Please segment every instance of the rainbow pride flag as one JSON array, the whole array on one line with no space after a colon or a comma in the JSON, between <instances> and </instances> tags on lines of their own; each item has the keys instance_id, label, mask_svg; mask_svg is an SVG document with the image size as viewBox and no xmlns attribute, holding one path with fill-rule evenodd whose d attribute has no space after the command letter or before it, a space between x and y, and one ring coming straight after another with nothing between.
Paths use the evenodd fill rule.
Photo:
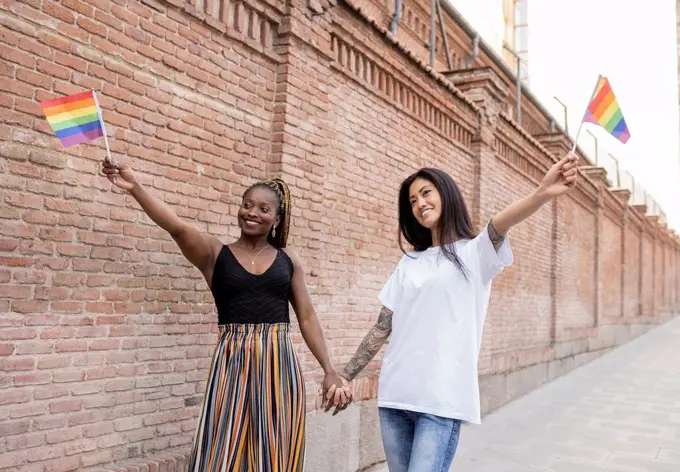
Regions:
<instances>
[{"instance_id":1,"label":"rainbow pride flag","mask_svg":"<svg viewBox=\"0 0 680 472\"><path fill-rule=\"evenodd\" d=\"M620 107L617 101L607 77L600 76L590 103L587 108L584 119L585 122L593 123L602 127L608 132L620 141L625 144L631 136L624 118Z\"/></svg>"},{"instance_id":2,"label":"rainbow pride flag","mask_svg":"<svg viewBox=\"0 0 680 472\"><path fill-rule=\"evenodd\" d=\"M105 135L104 125L95 92L93 90L74 95L41 102L39 102L51 127L64 146L67 147L96 139Z\"/></svg>"}]
</instances>

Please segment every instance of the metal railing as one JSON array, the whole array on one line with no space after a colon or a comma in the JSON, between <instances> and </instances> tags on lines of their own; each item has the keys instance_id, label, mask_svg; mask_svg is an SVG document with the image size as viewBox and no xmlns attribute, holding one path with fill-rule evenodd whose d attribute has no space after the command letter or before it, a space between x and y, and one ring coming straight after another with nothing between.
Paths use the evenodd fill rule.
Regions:
<instances>
[{"instance_id":1,"label":"metal railing","mask_svg":"<svg viewBox=\"0 0 680 472\"><path fill-rule=\"evenodd\" d=\"M657 201L640 183L636 181L634 176L629 172L620 168L618 160L612 154L600 155L598 165L606 170L607 174L607 179L611 187L627 189L631 192L630 205L647 205L647 214L652 215L658 215L660 224L666 222L666 215Z\"/></svg>"}]
</instances>

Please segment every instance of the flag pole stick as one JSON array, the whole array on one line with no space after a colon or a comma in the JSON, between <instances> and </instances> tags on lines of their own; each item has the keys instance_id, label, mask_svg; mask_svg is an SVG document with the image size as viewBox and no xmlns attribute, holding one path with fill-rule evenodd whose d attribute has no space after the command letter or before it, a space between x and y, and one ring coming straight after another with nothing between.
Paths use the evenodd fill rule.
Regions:
<instances>
[{"instance_id":1,"label":"flag pole stick","mask_svg":"<svg viewBox=\"0 0 680 472\"><path fill-rule=\"evenodd\" d=\"M98 115L102 128L107 154L106 160L110 163L114 162L113 161L110 150L105 124L96 94L96 91L92 90L94 101L97 109Z\"/></svg>"},{"instance_id":2,"label":"flag pole stick","mask_svg":"<svg viewBox=\"0 0 680 472\"><path fill-rule=\"evenodd\" d=\"M599 74L595 86L587 103L583 116L576 134L571 152L574 153L576 149L579 137L588 112L588 108L593 99L598 86L603 75Z\"/></svg>"}]
</instances>

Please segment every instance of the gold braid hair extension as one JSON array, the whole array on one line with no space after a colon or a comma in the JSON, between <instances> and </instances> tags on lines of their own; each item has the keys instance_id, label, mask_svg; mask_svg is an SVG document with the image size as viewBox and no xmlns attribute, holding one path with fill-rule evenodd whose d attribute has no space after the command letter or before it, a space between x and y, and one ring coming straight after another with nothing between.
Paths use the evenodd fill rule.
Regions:
<instances>
[{"instance_id":1,"label":"gold braid hair extension","mask_svg":"<svg viewBox=\"0 0 680 472\"><path fill-rule=\"evenodd\" d=\"M281 200L281 220L280 226L281 234L279 235L279 248L285 248L286 246L290 227L292 202L289 188L283 180L279 178L275 178L270 180L276 187Z\"/></svg>"}]
</instances>

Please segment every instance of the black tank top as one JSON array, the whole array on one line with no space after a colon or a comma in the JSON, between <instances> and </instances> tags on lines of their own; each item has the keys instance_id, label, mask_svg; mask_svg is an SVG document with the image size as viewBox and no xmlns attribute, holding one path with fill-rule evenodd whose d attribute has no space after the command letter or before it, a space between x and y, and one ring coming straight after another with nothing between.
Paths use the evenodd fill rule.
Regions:
<instances>
[{"instance_id":1,"label":"black tank top","mask_svg":"<svg viewBox=\"0 0 680 472\"><path fill-rule=\"evenodd\" d=\"M289 302L291 295L293 268L292 261L284 251L279 248L273 264L261 275L255 275L247 271L238 261L229 247L225 244L221 250L216 261L213 273L211 289L218 311L218 324L236 323L241 324L290 323Z\"/></svg>"}]
</instances>

